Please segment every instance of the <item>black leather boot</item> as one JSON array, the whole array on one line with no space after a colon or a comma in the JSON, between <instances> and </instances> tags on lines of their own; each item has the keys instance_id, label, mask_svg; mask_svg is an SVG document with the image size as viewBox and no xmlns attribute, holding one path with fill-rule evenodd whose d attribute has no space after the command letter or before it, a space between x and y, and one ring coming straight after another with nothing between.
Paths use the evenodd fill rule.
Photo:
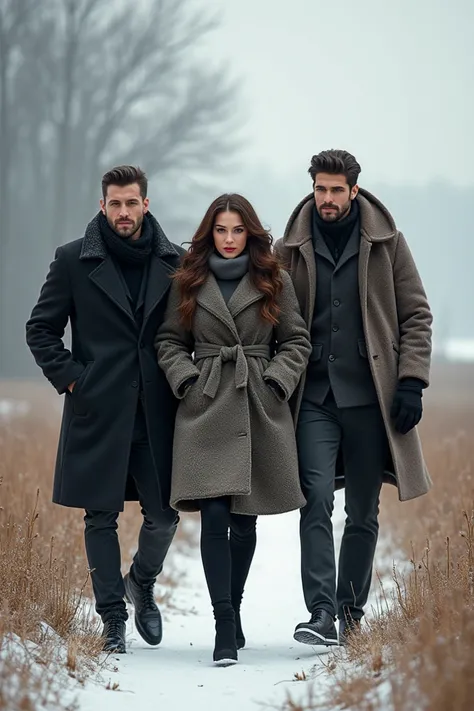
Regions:
<instances>
[{"instance_id":1,"label":"black leather boot","mask_svg":"<svg viewBox=\"0 0 474 711\"><path fill-rule=\"evenodd\" d=\"M126 647L125 638L126 628L125 621L120 618L112 617L105 621L102 633L102 637L104 638L103 651L110 653L122 654L126 653Z\"/></svg>"},{"instance_id":2,"label":"black leather boot","mask_svg":"<svg viewBox=\"0 0 474 711\"><path fill-rule=\"evenodd\" d=\"M137 584L131 574L129 573L124 576L124 583L126 594L126 600L135 606L135 623L137 630L143 639L149 644L155 646L161 642L162 638L162 620L160 611L154 599L154 583L143 586Z\"/></svg>"}]
</instances>

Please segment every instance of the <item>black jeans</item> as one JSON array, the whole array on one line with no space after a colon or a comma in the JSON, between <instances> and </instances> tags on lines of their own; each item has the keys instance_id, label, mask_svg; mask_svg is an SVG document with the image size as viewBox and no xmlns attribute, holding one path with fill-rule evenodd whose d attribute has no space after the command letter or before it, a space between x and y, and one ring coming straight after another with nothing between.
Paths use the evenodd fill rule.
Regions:
<instances>
[{"instance_id":1,"label":"black jeans","mask_svg":"<svg viewBox=\"0 0 474 711\"><path fill-rule=\"evenodd\" d=\"M154 583L157 576L162 570L165 558L176 531L179 519L175 511L170 508L162 509L156 473L149 444L144 413L140 405L138 410L134 430L129 462L129 476L133 477L137 488L143 517L143 523L140 531L137 551L134 557L130 572L138 584L145 585ZM121 557L117 531L118 512L86 510L85 518L85 545L96 604L96 610L104 622L111 617L118 617L127 620L127 613L124 598L125 591L121 571Z\"/></svg>"},{"instance_id":2,"label":"black jeans","mask_svg":"<svg viewBox=\"0 0 474 711\"><path fill-rule=\"evenodd\" d=\"M226 497L200 500L201 518L201 552L205 575L212 603L215 611L230 606L239 607L256 546L256 516L234 514L230 512L230 498Z\"/></svg>"},{"instance_id":3,"label":"black jeans","mask_svg":"<svg viewBox=\"0 0 474 711\"><path fill-rule=\"evenodd\" d=\"M331 393L322 406L303 401L298 424L297 435L301 484L308 504L301 511L300 531L301 541L301 563L303 590L307 608L311 612L320 607L340 619L345 615L360 619L369 594L374 557L378 535L378 513L380 490L388 453L388 441L379 405L338 409ZM337 588L333 532L331 519L334 503L334 486L337 457L341 446L345 472L345 511L347 515L340 552Z\"/></svg>"}]
</instances>

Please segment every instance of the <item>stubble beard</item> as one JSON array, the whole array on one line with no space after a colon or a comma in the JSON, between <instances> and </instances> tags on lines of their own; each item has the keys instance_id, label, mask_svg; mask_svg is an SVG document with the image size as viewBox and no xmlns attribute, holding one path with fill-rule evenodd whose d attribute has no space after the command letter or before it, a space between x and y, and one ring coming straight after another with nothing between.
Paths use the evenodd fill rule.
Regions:
<instances>
[{"instance_id":1,"label":"stubble beard","mask_svg":"<svg viewBox=\"0 0 474 711\"><path fill-rule=\"evenodd\" d=\"M123 239L128 239L134 236L140 229L142 227L144 216L142 215L139 219L134 222L130 227L120 229L119 225L114 223L107 217L108 224L111 228L117 235Z\"/></svg>"}]
</instances>

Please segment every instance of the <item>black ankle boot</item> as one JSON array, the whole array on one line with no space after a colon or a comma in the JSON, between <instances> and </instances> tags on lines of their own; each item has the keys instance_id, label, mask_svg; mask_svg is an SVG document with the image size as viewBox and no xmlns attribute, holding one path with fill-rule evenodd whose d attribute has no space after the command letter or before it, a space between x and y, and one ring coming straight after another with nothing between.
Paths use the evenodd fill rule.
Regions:
<instances>
[{"instance_id":1,"label":"black ankle boot","mask_svg":"<svg viewBox=\"0 0 474 711\"><path fill-rule=\"evenodd\" d=\"M126 654L126 644L125 640L126 628L125 621L121 618L112 617L105 621L102 632L103 644L102 648L104 652L120 654Z\"/></svg>"},{"instance_id":2,"label":"black ankle boot","mask_svg":"<svg viewBox=\"0 0 474 711\"><path fill-rule=\"evenodd\" d=\"M228 666L237 663L238 657L236 639L236 631L235 614L231 604L219 609L215 605L214 610L216 635L215 640L215 648L213 654L213 660L217 666Z\"/></svg>"}]
</instances>

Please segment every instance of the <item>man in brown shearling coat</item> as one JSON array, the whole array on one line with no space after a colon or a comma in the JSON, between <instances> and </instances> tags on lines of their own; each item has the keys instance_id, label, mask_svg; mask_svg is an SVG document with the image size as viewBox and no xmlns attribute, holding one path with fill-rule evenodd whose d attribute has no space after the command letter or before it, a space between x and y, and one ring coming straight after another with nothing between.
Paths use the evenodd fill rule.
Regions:
<instances>
[{"instance_id":1,"label":"man in brown shearling coat","mask_svg":"<svg viewBox=\"0 0 474 711\"><path fill-rule=\"evenodd\" d=\"M416 426L422 417L422 390L429 385L432 317L421 280L406 241L386 208L371 194L357 186L360 166L349 152L334 149L313 156L309 172L313 181L313 192L301 201L291 216L284 235L274 247L290 273L312 341L312 356L293 403L299 418L297 434L301 485L308 504L301 510L301 562L303 590L311 621L297 625L294 638L306 644L338 644L334 618L339 617L339 642L358 629L369 592L378 531L379 492L384 481L396 484L402 502L427 492L432 484L424 462ZM345 486L346 523L341 546L337 585L331 516L334 502L334 490Z\"/></svg>"}]
</instances>

